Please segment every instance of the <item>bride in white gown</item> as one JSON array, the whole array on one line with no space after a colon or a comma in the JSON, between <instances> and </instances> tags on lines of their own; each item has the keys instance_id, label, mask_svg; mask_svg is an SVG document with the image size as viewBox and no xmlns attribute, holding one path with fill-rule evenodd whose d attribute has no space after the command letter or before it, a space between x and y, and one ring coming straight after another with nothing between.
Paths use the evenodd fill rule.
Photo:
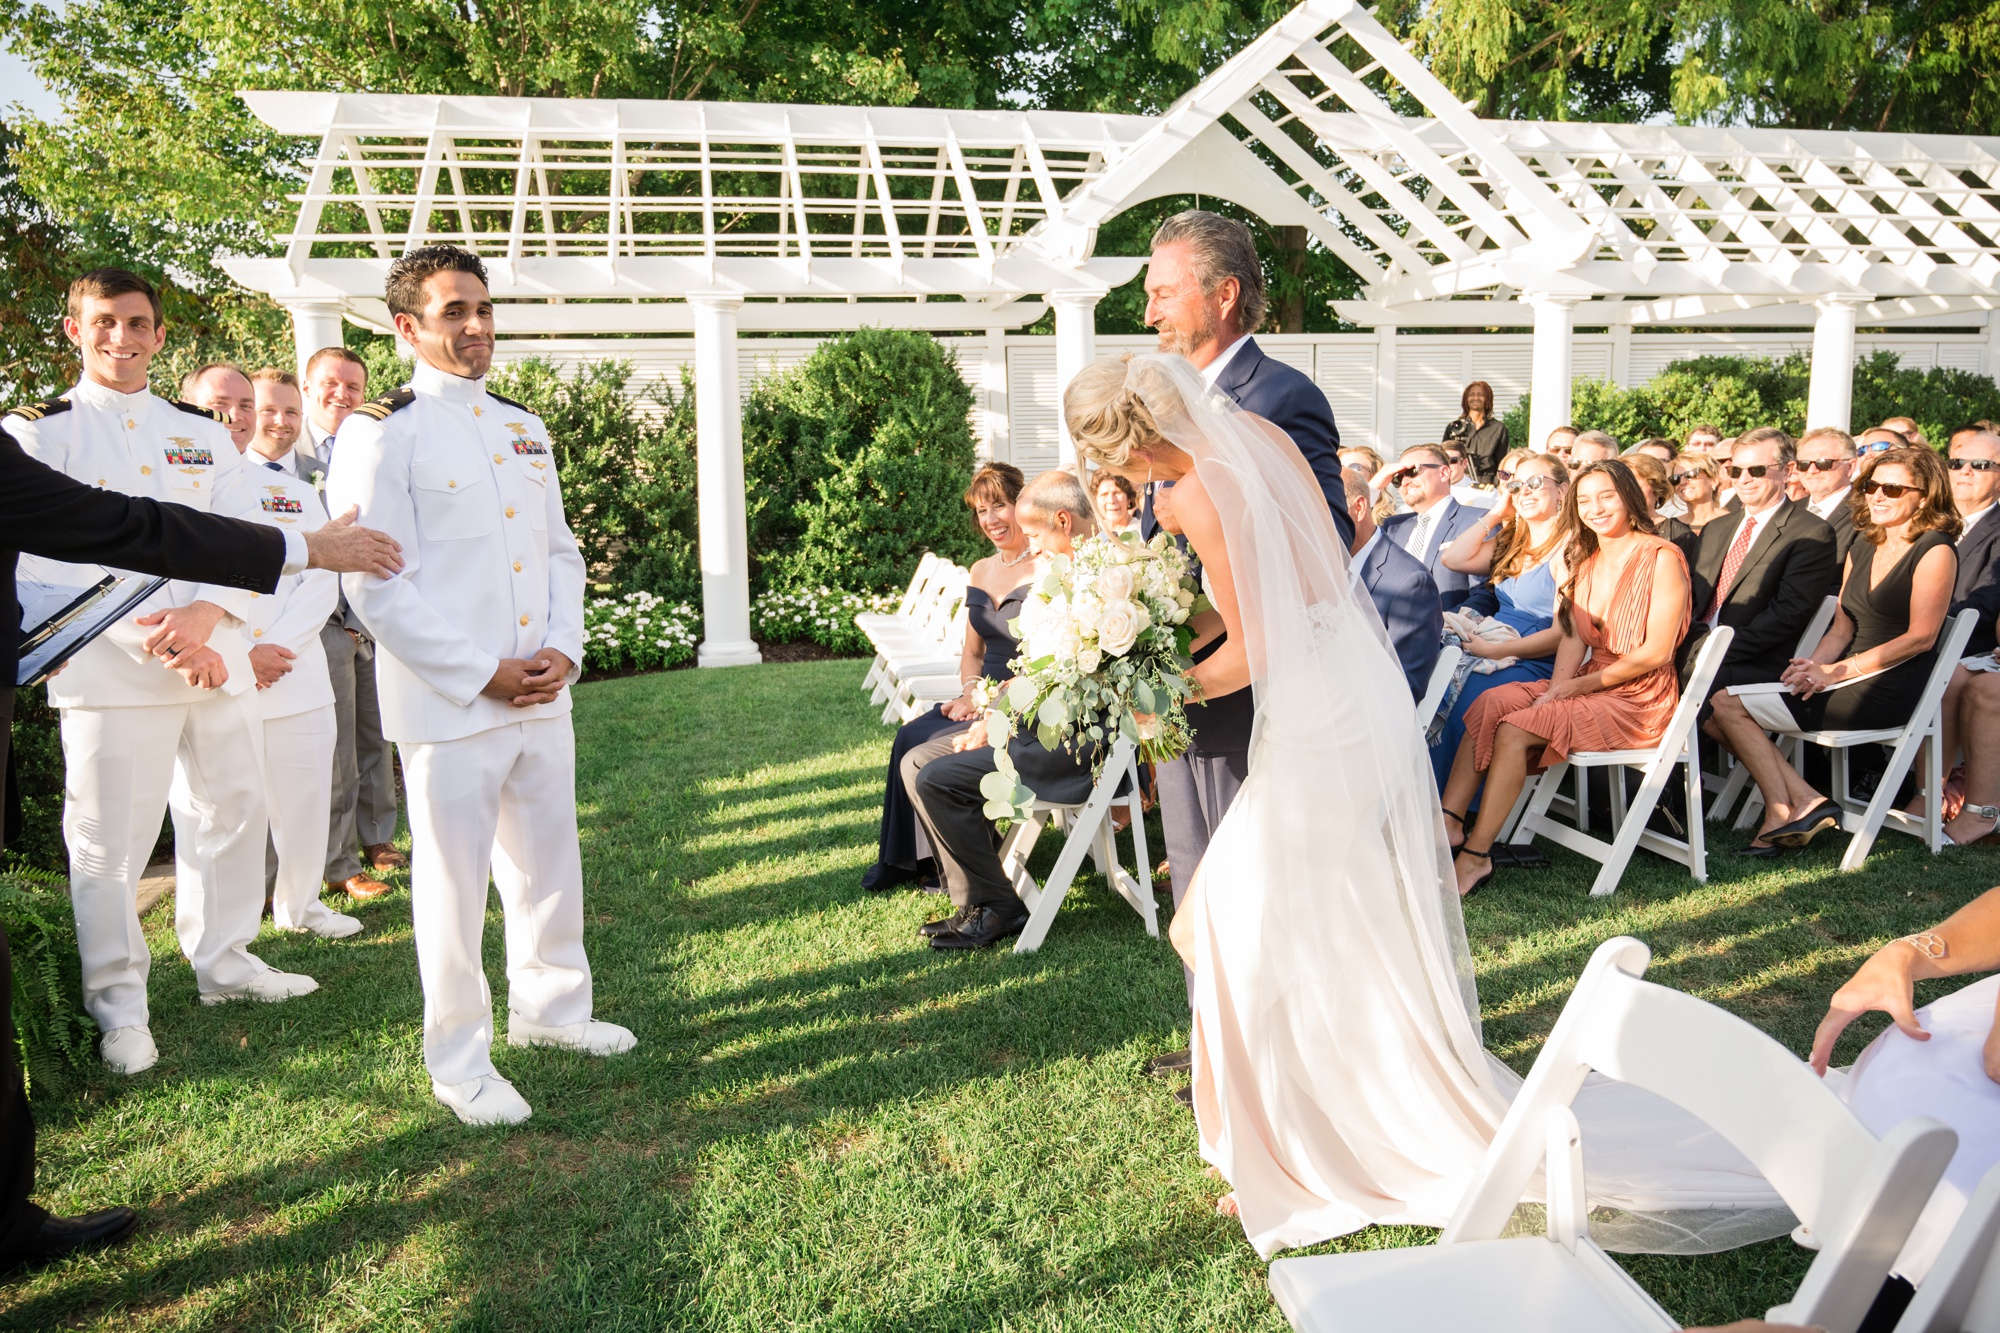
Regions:
<instances>
[{"instance_id":1,"label":"bride in white gown","mask_svg":"<svg viewBox=\"0 0 2000 1333\"><path fill-rule=\"evenodd\" d=\"M1199 559L1228 640L1191 673L1204 698L1252 687L1257 715L1246 779L1213 839L1171 934L1194 972L1193 1085L1202 1156L1232 1184L1234 1208L1259 1255L1311 1244L1374 1224L1444 1225L1477 1168L1520 1080L1483 1050L1470 957L1439 803L1406 683L1373 604L1349 579L1348 556L1305 459L1280 431L1207 389L1193 365L1176 355L1148 355L1095 361L1065 391L1065 415L1080 455L1137 483L1174 480L1173 513ZM1788 1226L1775 1192L1722 1140L1673 1107L1616 1084L1579 1103L1592 1201L1641 1212L1674 1209L1764 1210L1754 1236L1732 1227L1726 1244L1781 1233ZM1683 1224L1634 1248L1704 1249Z\"/></svg>"}]
</instances>

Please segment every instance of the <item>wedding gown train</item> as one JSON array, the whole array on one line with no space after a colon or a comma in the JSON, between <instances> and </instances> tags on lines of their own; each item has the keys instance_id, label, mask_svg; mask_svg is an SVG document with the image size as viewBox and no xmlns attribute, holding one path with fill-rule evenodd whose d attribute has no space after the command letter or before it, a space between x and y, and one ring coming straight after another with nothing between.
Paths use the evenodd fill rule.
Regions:
<instances>
[{"instance_id":1,"label":"wedding gown train","mask_svg":"<svg viewBox=\"0 0 2000 1333\"><path fill-rule=\"evenodd\" d=\"M1277 429L1206 390L1190 363L1175 356L1138 356L1126 379L1168 439L1189 453L1221 517L1255 689L1256 721L1246 780L1213 837L1186 903L1194 960L1193 1077L1201 1153L1231 1184L1245 1233L1262 1256L1379 1224L1444 1225L1474 1175L1521 1081L1483 1049L1471 963L1437 793L1407 687L1377 612L1348 579L1348 557L1303 457ZM1592 1204L1667 1216L1632 1227L1627 1248L1700 1250L1783 1233L1791 1223L1775 1191L1725 1141L1678 1108L1633 1088L1594 1080L1578 1101Z\"/></svg>"}]
</instances>

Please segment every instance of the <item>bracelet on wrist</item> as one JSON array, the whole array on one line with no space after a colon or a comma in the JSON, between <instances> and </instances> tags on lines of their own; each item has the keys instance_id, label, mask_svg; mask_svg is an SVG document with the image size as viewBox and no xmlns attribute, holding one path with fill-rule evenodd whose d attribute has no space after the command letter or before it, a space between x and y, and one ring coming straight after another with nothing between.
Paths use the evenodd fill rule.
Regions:
<instances>
[{"instance_id":1,"label":"bracelet on wrist","mask_svg":"<svg viewBox=\"0 0 2000 1333\"><path fill-rule=\"evenodd\" d=\"M1899 938L1901 942L1907 944L1924 957L1932 961L1940 961L1948 956L1948 944L1943 938L1934 932L1923 932Z\"/></svg>"}]
</instances>

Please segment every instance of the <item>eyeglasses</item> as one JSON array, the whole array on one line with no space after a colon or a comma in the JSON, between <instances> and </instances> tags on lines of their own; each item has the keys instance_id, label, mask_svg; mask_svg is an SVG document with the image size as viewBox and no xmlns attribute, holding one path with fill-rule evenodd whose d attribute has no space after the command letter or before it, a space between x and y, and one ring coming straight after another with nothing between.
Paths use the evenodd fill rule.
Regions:
<instances>
[{"instance_id":1,"label":"eyeglasses","mask_svg":"<svg viewBox=\"0 0 2000 1333\"><path fill-rule=\"evenodd\" d=\"M1447 463L1452 466L1457 466L1465 462L1464 456L1459 454L1447 454Z\"/></svg>"},{"instance_id":2,"label":"eyeglasses","mask_svg":"<svg viewBox=\"0 0 2000 1333\"><path fill-rule=\"evenodd\" d=\"M1803 470L1816 472L1825 471L1833 471L1848 465L1851 460L1843 458L1833 459L1798 460L1797 466Z\"/></svg>"},{"instance_id":3,"label":"eyeglasses","mask_svg":"<svg viewBox=\"0 0 2000 1333\"><path fill-rule=\"evenodd\" d=\"M1402 468L1390 476L1389 483L1396 485L1400 485L1415 476L1419 471L1436 470L1441 470L1444 465L1433 463L1421 463Z\"/></svg>"},{"instance_id":4,"label":"eyeglasses","mask_svg":"<svg viewBox=\"0 0 2000 1333\"><path fill-rule=\"evenodd\" d=\"M1865 496L1871 496L1879 492L1889 499L1896 500L1917 492L1919 488L1915 486L1874 481L1873 479L1860 483L1856 488Z\"/></svg>"},{"instance_id":5,"label":"eyeglasses","mask_svg":"<svg viewBox=\"0 0 2000 1333\"><path fill-rule=\"evenodd\" d=\"M1503 484L1513 479L1516 473L1508 471L1498 471L1496 475L1499 482Z\"/></svg>"},{"instance_id":6,"label":"eyeglasses","mask_svg":"<svg viewBox=\"0 0 2000 1333\"><path fill-rule=\"evenodd\" d=\"M1740 478L1745 475L1760 479L1766 476L1767 472L1780 468L1783 465L1748 465L1746 466L1731 466L1726 469L1731 479Z\"/></svg>"},{"instance_id":7,"label":"eyeglasses","mask_svg":"<svg viewBox=\"0 0 2000 1333\"><path fill-rule=\"evenodd\" d=\"M2000 463L1987 459L1953 458L1947 461L1947 468L1952 471L1969 469L1976 472L1984 472L2000 467Z\"/></svg>"},{"instance_id":8,"label":"eyeglasses","mask_svg":"<svg viewBox=\"0 0 2000 1333\"><path fill-rule=\"evenodd\" d=\"M1517 480L1509 480L1504 488L1511 493L1518 494L1524 491L1537 492L1545 487L1556 484L1554 478L1545 475Z\"/></svg>"}]
</instances>

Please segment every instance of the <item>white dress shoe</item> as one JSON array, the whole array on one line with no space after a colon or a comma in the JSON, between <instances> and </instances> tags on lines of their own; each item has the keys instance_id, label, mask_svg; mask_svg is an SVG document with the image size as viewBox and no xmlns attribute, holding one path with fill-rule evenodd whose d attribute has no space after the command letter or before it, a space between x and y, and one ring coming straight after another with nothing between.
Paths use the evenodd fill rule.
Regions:
<instances>
[{"instance_id":1,"label":"white dress shoe","mask_svg":"<svg viewBox=\"0 0 2000 1333\"><path fill-rule=\"evenodd\" d=\"M531 1107L507 1080L495 1074L454 1085L446 1085L433 1080L432 1089L437 1100L454 1112L461 1122L470 1125L510 1125L525 1122L532 1114Z\"/></svg>"},{"instance_id":2,"label":"white dress shoe","mask_svg":"<svg viewBox=\"0 0 2000 1333\"><path fill-rule=\"evenodd\" d=\"M352 916L328 911L306 926L281 928L287 933L298 934L308 934L327 939L337 939L349 937L360 932L363 928L362 922Z\"/></svg>"},{"instance_id":3,"label":"white dress shoe","mask_svg":"<svg viewBox=\"0 0 2000 1333\"><path fill-rule=\"evenodd\" d=\"M622 1026L592 1019L582 1023L558 1027L547 1027L527 1022L509 1013L508 1044L516 1047L551 1046L582 1051L594 1055L605 1056L626 1053L636 1046L636 1035Z\"/></svg>"},{"instance_id":4,"label":"white dress shoe","mask_svg":"<svg viewBox=\"0 0 2000 1333\"><path fill-rule=\"evenodd\" d=\"M266 969L238 987L202 993L199 998L203 1005L213 1006L237 1000L249 1000L267 1003L275 1003L311 993L318 989L318 983L308 976L283 972L276 969Z\"/></svg>"},{"instance_id":5,"label":"white dress shoe","mask_svg":"<svg viewBox=\"0 0 2000 1333\"><path fill-rule=\"evenodd\" d=\"M136 1074L152 1067L158 1061L158 1050L147 1026L139 1025L115 1029L105 1034L100 1042L100 1054L105 1065L113 1073L128 1075Z\"/></svg>"}]
</instances>

